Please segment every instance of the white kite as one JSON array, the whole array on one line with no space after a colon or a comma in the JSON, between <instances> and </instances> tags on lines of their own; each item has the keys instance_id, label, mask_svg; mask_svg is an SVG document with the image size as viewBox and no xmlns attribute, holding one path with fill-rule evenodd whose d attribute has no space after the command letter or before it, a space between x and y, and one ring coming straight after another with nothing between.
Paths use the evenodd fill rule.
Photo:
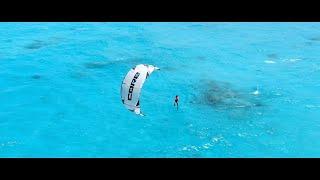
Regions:
<instances>
[{"instance_id":1,"label":"white kite","mask_svg":"<svg viewBox=\"0 0 320 180\"><path fill-rule=\"evenodd\" d=\"M143 115L140 108L140 97L141 89L145 81L152 72L156 70L159 70L159 68L152 65L140 64L130 70L125 77L122 83L121 88L121 96L122 102L127 109L139 115Z\"/></svg>"}]
</instances>

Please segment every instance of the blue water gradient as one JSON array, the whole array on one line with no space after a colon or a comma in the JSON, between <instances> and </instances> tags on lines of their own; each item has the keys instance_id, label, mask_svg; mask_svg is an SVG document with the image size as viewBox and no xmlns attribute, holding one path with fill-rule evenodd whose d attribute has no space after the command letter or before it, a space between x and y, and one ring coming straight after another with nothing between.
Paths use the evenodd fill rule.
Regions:
<instances>
[{"instance_id":1,"label":"blue water gradient","mask_svg":"<svg viewBox=\"0 0 320 180\"><path fill-rule=\"evenodd\" d=\"M0 23L0 157L320 157L320 23ZM155 65L162 68L149 77L142 91L141 104L145 117L137 116L124 108L120 98L120 86L122 80L131 67L141 63ZM173 106L174 95L180 95L180 106L178 111Z\"/></svg>"}]
</instances>

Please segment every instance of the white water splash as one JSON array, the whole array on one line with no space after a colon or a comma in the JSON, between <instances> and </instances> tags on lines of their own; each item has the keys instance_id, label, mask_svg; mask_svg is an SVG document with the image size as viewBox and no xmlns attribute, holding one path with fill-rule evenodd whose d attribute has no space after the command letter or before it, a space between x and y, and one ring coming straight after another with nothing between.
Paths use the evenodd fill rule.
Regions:
<instances>
[{"instance_id":1,"label":"white water splash","mask_svg":"<svg viewBox=\"0 0 320 180\"><path fill-rule=\"evenodd\" d=\"M260 94L259 87L257 86L255 91L250 94L256 95L256 96Z\"/></svg>"}]
</instances>

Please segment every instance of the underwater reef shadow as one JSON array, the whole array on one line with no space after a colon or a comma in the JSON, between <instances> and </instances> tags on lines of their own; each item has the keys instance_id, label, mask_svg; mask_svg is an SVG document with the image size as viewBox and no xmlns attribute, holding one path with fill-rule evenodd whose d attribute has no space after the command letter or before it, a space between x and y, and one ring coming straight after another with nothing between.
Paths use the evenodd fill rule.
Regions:
<instances>
[{"instance_id":1,"label":"underwater reef shadow","mask_svg":"<svg viewBox=\"0 0 320 180\"><path fill-rule=\"evenodd\" d=\"M37 74L35 74L30 77L33 79L41 79L42 78L41 75Z\"/></svg>"},{"instance_id":2,"label":"underwater reef shadow","mask_svg":"<svg viewBox=\"0 0 320 180\"><path fill-rule=\"evenodd\" d=\"M84 67L90 69L99 69L107 67L109 65L113 64L112 62L100 61L92 61L94 62L90 62L84 63Z\"/></svg>"},{"instance_id":3,"label":"underwater reef shadow","mask_svg":"<svg viewBox=\"0 0 320 180\"><path fill-rule=\"evenodd\" d=\"M34 40L30 43L24 46L25 49L34 50L42 48L59 42L64 38L56 37L52 37L45 41L43 40Z\"/></svg>"},{"instance_id":4,"label":"underwater reef shadow","mask_svg":"<svg viewBox=\"0 0 320 180\"><path fill-rule=\"evenodd\" d=\"M218 112L222 112L227 113L230 118L235 119L246 119L254 115L261 114L262 108L266 106L262 101L262 97L251 94L244 90L240 90L236 88L230 83L212 80L200 80L197 84L193 86L194 89L197 94L198 95L194 95L193 99L190 103L198 105L203 105L208 106L212 109Z\"/></svg>"},{"instance_id":5,"label":"underwater reef shadow","mask_svg":"<svg viewBox=\"0 0 320 180\"><path fill-rule=\"evenodd\" d=\"M308 38L308 40L313 41L320 41L320 36L318 36L314 37Z\"/></svg>"},{"instance_id":6,"label":"underwater reef shadow","mask_svg":"<svg viewBox=\"0 0 320 180\"><path fill-rule=\"evenodd\" d=\"M267 57L270 59L277 59L278 57L278 55L274 53L270 54L267 54Z\"/></svg>"},{"instance_id":7,"label":"underwater reef shadow","mask_svg":"<svg viewBox=\"0 0 320 180\"><path fill-rule=\"evenodd\" d=\"M26 49L32 49L30 50L39 49L43 47L48 45L48 43L40 40L34 40L33 42L25 46Z\"/></svg>"}]
</instances>

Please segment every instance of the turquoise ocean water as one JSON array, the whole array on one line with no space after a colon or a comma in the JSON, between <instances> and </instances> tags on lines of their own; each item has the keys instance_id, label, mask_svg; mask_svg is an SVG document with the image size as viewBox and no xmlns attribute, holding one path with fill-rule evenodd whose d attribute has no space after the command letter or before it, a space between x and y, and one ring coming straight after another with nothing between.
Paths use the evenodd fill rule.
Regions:
<instances>
[{"instance_id":1,"label":"turquoise ocean water","mask_svg":"<svg viewBox=\"0 0 320 180\"><path fill-rule=\"evenodd\" d=\"M320 23L0 23L0 157L320 157ZM129 70L137 64L150 64L158 66L161 70L153 73L143 86L141 104L145 117L137 116L125 109L121 102L120 95L121 81ZM180 95L180 106L178 111L173 106L174 95Z\"/></svg>"}]
</instances>

